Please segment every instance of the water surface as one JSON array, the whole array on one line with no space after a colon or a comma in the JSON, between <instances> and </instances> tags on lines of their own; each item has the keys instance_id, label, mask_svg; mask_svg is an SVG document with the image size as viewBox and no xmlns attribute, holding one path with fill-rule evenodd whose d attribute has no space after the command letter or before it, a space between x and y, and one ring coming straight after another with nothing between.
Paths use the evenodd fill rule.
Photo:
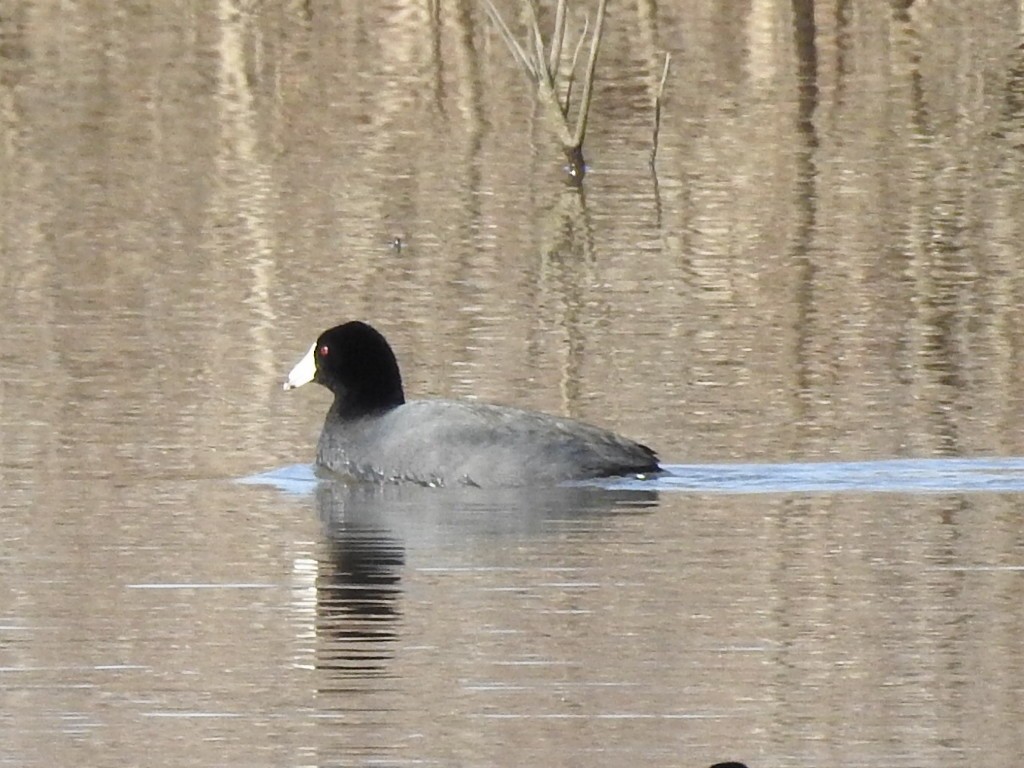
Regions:
<instances>
[{"instance_id":1,"label":"water surface","mask_svg":"<svg viewBox=\"0 0 1024 768\"><path fill-rule=\"evenodd\" d=\"M581 193L562 184L561 159L526 83L476 2L62 4L30 0L0 11L0 763L15 765L695 765L736 758L757 766L1017 766L1021 753L1022 514L1024 194L1024 18L1016 0L611 4L586 146L590 169ZM311 481L308 468L327 401L324 391L280 392L283 375L321 329L352 317L374 322L395 345L410 396L471 397L584 418L654 445L673 471L656 482L497 493L411 488L359 489ZM650 168L653 101L665 51L672 52L657 162ZM236 481L298 465L281 485Z\"/></svg>"}]
</instances>

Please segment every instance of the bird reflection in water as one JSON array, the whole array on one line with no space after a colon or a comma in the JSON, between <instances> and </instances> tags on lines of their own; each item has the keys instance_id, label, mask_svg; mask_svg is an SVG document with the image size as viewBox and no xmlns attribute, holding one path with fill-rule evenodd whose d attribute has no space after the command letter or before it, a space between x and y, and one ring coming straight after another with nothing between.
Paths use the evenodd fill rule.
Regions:
<instances>
[{"instance_id":1,"label":"bird reflection in water","mask_svg":"<svg viewBox=\"0 0 1024 768\"><path fill-rule=\"evenodd\" d=\"M408 485L353 485L323 480L317 486L316 499L324 533L316 580L316 668L330 670L333 678L373 678L393 674L388 668L402 632L402 579L407 547L429 552L458 540L462 551L494 538L520 540L549 535L552 529L572 525L582 532L589 530L596 534L623 514L645 514L658 504L657 492L580 487L568 487L527 490L436 489Z\"/></svg>"},{"instance_id":2,"label":"bird reflection in water","mask_svg":"<svg viewBox=\"0 0 1024 768\"><path fill-rule=\"evenodd\" d=\"M317 667L330 670L342 677L373 677L387 674L387 664L395 655L391 647L398 637L398 622L401 617L401 571L405 561L404 546L385 529L344 513L346 496L335 493L332 487L326 486L318 491L318 502L326 533L316 585L317 604L316 629L318 638Z\"/></svg>"}]
</instances>

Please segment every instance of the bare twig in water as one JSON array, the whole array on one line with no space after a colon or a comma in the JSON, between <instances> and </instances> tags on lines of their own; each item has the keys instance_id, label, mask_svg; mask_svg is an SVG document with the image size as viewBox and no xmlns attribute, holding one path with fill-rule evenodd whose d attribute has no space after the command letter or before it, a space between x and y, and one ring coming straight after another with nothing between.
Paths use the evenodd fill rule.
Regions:
<instances>
[{"instance_id":1,"label":"bare twig in water","mask_svg":"<svg viewBox=\"0 0 1024 768\"><path fill-rule=\"evenodd\" d=\"M568 177L579 184L585 171L582 147L586 132L588 114L593 93L593 82L605 15L607 0L599 0L595 28L591 36L590 53L583 81L583 89L574 125L570 126L569 112L578 56L585 41L589 24L585 23L583 31L576 45L571 66L566 76L564 101L559 98L562 51L565 43L567 20L567 0L558 0L551 38L546 46L541 29L536 0L525 0L530 19L527 48L520 45L491 0L483 0L488 14L498 29L503 41L526 74L537 87L539 97L554 120L554 124L568 162Z\"/></svg>"},{"instance_id":2,"label":"bare twig in water","mask_svg":"<svg viewBox=\"0 0 1024 768\"><path fill-rule=\"evenodd\" d=\"M568 115L571 102L571 97L575 80L575 73L579 55L586 40L586 36L589 28L589 19L585 18L582 32L576 44L566 80L565 93L562 106L562 114Z\"/></svg>"},{"instance_id":3,"label":"bare twig in water","mask_svg":"<svg viewBox=\"0 0 1024 768\"><path fill-rule=\"evenodd\" d=\"M519 44L501 16L490 0L484 0L489 15L497 28L503 40L517 62L521 65L528 77L534 80L538 79L539 75L526 53Z\"/></svg>"},{"instance_id":4,"label":"bare twig in water","mask_svg":"<svg viewBox=\"0 0 1024 768\"><path fill-rule=\"evenodd\" d=\"M670 53L666 52L663 70L656 94L655 98L654 113L653 138L652 149L650 159L650 163L653 168L655 163L659 145L660 127L663 98L665 84L669 73L671 57Z\"/></svg>"},{"instance_id":5,"label":"bare twig in water","mask_svg":"<svg viewBox=\"0 0 1024 768\"><path fill-rule=\"evenodd\" d=\"M565 3L559 2L556 8L556 14L552 37L551 49L549 59L549 71L553 72L557 72L560 65L561 53L565 33L566 17L566 12Z\"/></svg>"},{"instance_id":6,"label":"bare twig in water","mask_svg":"<svg viewBox=\"0 0 1024 768\"><path fill-rule=\"evenodd\" d=\"M599 0L595 29L591 41L590 55L587 68L580 108L577 115L577 122L574 137L574 145L581 147L585 136L587 120L592 93L592 89L597 57L603 28L606 5L606 0Z\"/></svg>"}]
</instances>

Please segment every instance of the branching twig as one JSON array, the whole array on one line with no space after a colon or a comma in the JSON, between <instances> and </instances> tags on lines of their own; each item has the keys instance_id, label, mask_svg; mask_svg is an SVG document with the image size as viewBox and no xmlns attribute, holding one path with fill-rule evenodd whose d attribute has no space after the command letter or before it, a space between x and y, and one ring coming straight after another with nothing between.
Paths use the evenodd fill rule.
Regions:
<instances>
[{"instance_id":1,"label":"branching twig","mask_svg":"<svg viewBox=\"0 0 1024 768\"><path fill-rule=\"evenodd\" d=\"M540 27L537 0L525 0L529 16L530 28L527 33L527 50L517 41L491 0L484 0L488 14L497 27L502 39L526 74L537 86L541 100L556 119L557 129L569 162L569 176L577 182L582 178L585 167L583 160L582 145L586 132L588 114L593 92L593 83L598 52L602 34L607 0L598 0L597 20L591 39L590 52L583 84L583 90L576 116L574 131L570 132L569 114L577 61L587 34L589 24L585 22L583 32L576 45L566 80L564 102L558 96L562 52L566 35L567 0L558 0L555 13L554 26L546 54L543 34Z\"/></svg>"}]
</instances>

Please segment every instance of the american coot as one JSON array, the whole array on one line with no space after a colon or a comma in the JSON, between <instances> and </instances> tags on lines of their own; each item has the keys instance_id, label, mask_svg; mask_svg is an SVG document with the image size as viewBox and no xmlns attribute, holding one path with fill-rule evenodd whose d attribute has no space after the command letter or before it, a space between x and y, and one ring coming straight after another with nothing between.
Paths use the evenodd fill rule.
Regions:
<instances>
[{"instance_id":1,"label":"american coot","mask_svg":"<svg viewBox=\"0 0 1024 768\"><path fill-rule=\"evenodd\" d=\"M657 457L651 449L606 430L569 419L502 406L455 400L418 400L406 402L396 357L385 338L369 325L355 320L324 331L288 376L283 388L292 389L314 380L335 394L318 443L317 463L330 470L359 479L380 482L406 481L439 486L465 485L486 487L550 485L567 481L622 475L641 475L659 471Z\"/></svg>"}]
</instances>

